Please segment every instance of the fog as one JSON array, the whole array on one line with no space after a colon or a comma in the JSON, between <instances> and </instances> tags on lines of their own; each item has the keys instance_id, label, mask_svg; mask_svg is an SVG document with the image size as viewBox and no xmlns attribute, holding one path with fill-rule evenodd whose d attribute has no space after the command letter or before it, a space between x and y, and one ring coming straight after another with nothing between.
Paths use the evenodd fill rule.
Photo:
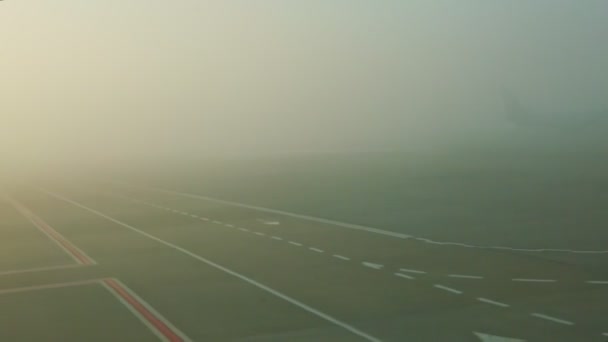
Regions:
<instances>
[{"instance_id":1,"label":"fog","mask_svg":"<svg viewBox=\"0 0 608 342\"><path fill-rule=\"evenodd\" d=\"M457 144L507 143L523 136L544 138L551 133L517 127L506 119L501 91L508 88L530 111L574 113L608 109L608 1L354 1L348 0L270 1L140 1L7 0L0 3L0 76L0 112L0 152L5 169L47 164L161 158L278 154L405 149L422 151L444 149ZM556 137L578 134L577 139L586 135L562 130Z\"/></svg>"}]
</instances>

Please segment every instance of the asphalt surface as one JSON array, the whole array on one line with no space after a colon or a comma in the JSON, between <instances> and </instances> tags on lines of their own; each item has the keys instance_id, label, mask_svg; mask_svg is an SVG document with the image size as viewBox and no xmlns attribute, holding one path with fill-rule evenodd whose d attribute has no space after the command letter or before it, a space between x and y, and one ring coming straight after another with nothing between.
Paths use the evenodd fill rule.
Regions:
<instances>
[{"instance_id":1,"label":"asphalt surface","mask_svg":"<svg viewBox=\"0 0 608 342\"><path fill-rule=\"evenodd\" d=\"M100 186L22 188L10 190L8 199L1 204L0 306L5 314L0 340L23 341L131 341L135 340L258 341L502 341L498 336L527 341L607 341L608 333L608 273L542 257L534 253L433 244L407 238L203 199L176 193L111 184ZM588 256L605 262L606 253Z\"/></svg>"}]
</instances>

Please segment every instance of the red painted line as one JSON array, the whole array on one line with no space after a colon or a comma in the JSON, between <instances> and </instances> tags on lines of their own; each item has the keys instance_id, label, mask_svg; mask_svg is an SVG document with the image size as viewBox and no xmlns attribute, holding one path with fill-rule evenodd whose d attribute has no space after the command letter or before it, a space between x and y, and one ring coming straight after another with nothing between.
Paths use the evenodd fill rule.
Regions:
<instances>
[{"instance_id":1,"label":"red painted line","mask_svg":"<svg viewBox=\"0 0 608 342\"><path fill-rule=\"evenodd\" d=\"M111 288L134 309L149 323L163 336L172 342L182 342L185 340L175 332L153 313L148 310L143 303L142 303L129 294L128 291L113 279L104 279L103 282Z\"/></svg>"},{"instance_id":2,"label":"red painted line","mask_svg":"<svg viewBox=\"0 0 608 342\"><path fill-rule=\"evenodd\" d=\"M86 255L59 233L40 218L36 216L32 212L31 218L36 225L41 229L45 230L50 235L59 243L69 251L81 264L85 265L89 265L94 264L91 258Z\"/></svg>"},{"instance_id":3,"label":"red painted line","mask_svg":"<svg viewBox=\"0 0 608 342\"><path fill-rule=\"evenodd\" d=\"M38 228L47 234L47 236L60 245L66 252L72 256L77 263L83 265L92 265L96 263L93 260L74 245L39 217L37 216L30 210L22 204L11 198L6 199L25 217Z\"/></svg>"}]
</instances>

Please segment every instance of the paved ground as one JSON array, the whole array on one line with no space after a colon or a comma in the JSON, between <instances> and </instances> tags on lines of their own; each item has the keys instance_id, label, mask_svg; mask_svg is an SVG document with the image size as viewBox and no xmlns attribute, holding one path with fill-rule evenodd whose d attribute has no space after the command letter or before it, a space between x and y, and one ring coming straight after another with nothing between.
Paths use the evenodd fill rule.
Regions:
<instances>
[{"instance_id":1,"label":"paved ground","mask_svg":"<svg viewBox=\"0 0 608 342\"><path fill-rule=\"evenodd\" d=\"M0 340L23 341L109 341L157 340L236 341L500 341L496 336L529 341L607 341L608 333L608 273L541 258L532 253L431 244L417 240L383 234L359 227L347 227L183 195L117 185L87 186L12 189L0 207L2 218L0 233L0 306L4 312ZM589 257L606 261L606 254L595 254Z\"/></svg>"}]
</instances>

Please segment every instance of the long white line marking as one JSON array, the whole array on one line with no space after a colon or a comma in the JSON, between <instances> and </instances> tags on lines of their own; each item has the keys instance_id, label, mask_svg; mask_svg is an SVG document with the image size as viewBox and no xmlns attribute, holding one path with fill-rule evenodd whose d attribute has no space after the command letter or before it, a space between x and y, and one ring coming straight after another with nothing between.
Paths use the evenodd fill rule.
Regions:
<instances>
[{"instance_id":1,"label":"long white line marking","mask_svg":"<svg viewBox=\"0 0 608 342\"><path fill-rule=\"evenodd\" d=\"M449 274L448 277L454 278L471 279L484 279L484 277L480 276L471 275L455 274Z\"/></svg>"},{"instance_id":2,"label":"long white line marking","mask_svg":"<svg viewBox=\"0 0 608 342\"><path fill-rule=\"evenodd\" d=\"M421 274L425 274L428 272L418 270L402 268L400 268L400 271L410 273Z\"/></svg>"},{"instance_id":3,"label":"long white line marking","mask_svg":"<svg viewBox=\"0 0 608 342\"><path fill-rule=\"evenodd\" d=\"M271 238L275 240L282 241L283 239L283 238L276 236L271 236Z\"/></svg>"},{"instance_id":4,"label":"long white line marking","mask_svg":"<svg viewBox=\"0 0 608 342\"><path fill-rule=\"evenodd\" d=\"M608 332L604 333L601 335L608 337Z\"/></svg>"},{"instance_id":5,"label":"long white line marking","mask_svg":"<svg viewBox=\"0 0 608 342\"><path fill-rule=\"evenodd\" d=\"M380 342L381 340L327 314L276 290L239 273L214 262L170 242L164 240L109 216L96 210L57 194L41 189L45 193L55 198L71 204L104 218L121 226L175 250L189 256L206 264L233 276L258 288L266 292L284 300L304 310L346 330L360 337L369 341Z\"/></svg>"},{"instance_id":6,"label":"long white line marking","mask_svg":"<svg viewBox=\"0 0 608 342\"><path fill-rule=\"evenodd\" d=\"M92 279L90 280L79 281L71 282L67 282L50 284L33 286L5 289L0 290L0 295L15 293L40 290L60 288L86 285L97 284L103 279Z\"/></svg>"},{"instance_id":7,"label":"long white line marking","mask_svg":"<svg viewBox=\"0 0 608 342\"><path fill-rule=\"evenodd\" d=\"M558 280L552 279L538 279L520 278L513 278L512 281L517 282L529 282L548 283L555 282Z\"/></svg>"},{"instance_id":8,"label":"long white line marking","mask_svg":"<svg viewBox=\"0 0 608 342\"><path fill-rule=\"evenodd\" d=\"M397 272L398 273L394 273L394 275L399 277L411 280L414 280L415 278L411 276L401 273Z\"/></svg>"},{"instance_id":9,"label":"long white line marking","mask_svg":"<svg viewBox=\"0 0 608 342\"><path fill-rule=\"evenodd\" d=\"M456 294L462 294L463 292L459 290L454 289L443 285L437 284L435 284L434 287L442 290Z\"/></svg>"},{"instance_id":10,"label":"long white line marking","mask_svg":"<svg viewBox=\"0 0 608 342\"><path fill-rule=\"evenodd\" d=\"M0 276L4 276L23 273L28 273L39 272L57 270L74 268L83 267L87 265L81 264L70 264L68 265L62 265L54 266L42 267L17 270L6 271L0 272Z\"/></svg>"},{"instance_id":11,"label":"long white line marking","mask_svg":"<svg viewBox=\"0 0 608 342\"><path fill-rule=\"evenodd\" d=\"M249 229L241 227L238 228L238 229L244 232L249 232Z\"/></svg>"},{"instance_id":12,"label":"long white line marking","mask_svg":"<svg viewBox=\"0 0 608 342\"><path fill-rule=\"evenodd\" d=\"M568 325L574 325L574 323L569 321L546 315L539 313L532 313L531 316L532 316L546 320L561 324Z\"/></svg>"},{"instance_id":13,"label":"long white line marking","mask_svg":"<svg viewBox=\"0 0 608 342\"><path fill-rule=\"evenodd\" d=\"M346 261L350 261L351 259L348 257L342 255L334 254L333 257Z\"/></svg>"},{"instance_id":14,"label":"long white line marking","mask_svg":"<svg viewBox=\"0 0 608 342\"><path fill-rule=\"evenodd\" d=\"M290 244L300 247L304 245L303 244L293 241L289 241L289 245Z\"/></svg>"},{"instance_id":15,"label":"long white line marking","mask_svg":"<svg viewBox=\"0 0 608 342\"><path fill-rule=\"evenodd\" d=\"M225 226L230 228L234 228L235 226L231 224L225 224Z\"/></svg>"},{"instance_id":16,"label":"long white line marking","mask_svg":"<svg viewBox=\"0 0 608 342\"><path fill-rule=\"evenodd\" d=\"M264 236L267 234L260 232L254 232L255 234L260 236Z\"/></svg>"},{"instance_id":17,"label":"long white line marking","mask_svg":"<svg viewBox=\"0 0 608 342\"><path fill-rule=\"evenodd\" d=\"M309 247L309 249L318 253L324 253L324 251L320 249L313 247Z\"/></svg>"},{"instance_id":18,"label":"long white line marking","mask_svg":"<svg viewBox=\"0 0 608 342\"><path fill-rule=\"evenodd\" d=\"M585 283L592 284L597 284L608 285L608 281L588 281Z\"/></svg>"},{"instance_id":19,"label":"long white line marking","mask_svg":"<svg viewBox=\"0 0 608 342\"><path fill-rule=\"evenodd\" d=\"M500 302L496 301L481 297L477 298L478 301L497 306L502 307L509 307L510 305Z\"/></svg>"},{"instance_id":20,"label":"long white line marking","mask_svg":"<svg viewBox=\"0 0 608 342\"><path fill-rule=\"evenodd\" d=\"M270 213L282 215L295 218L333 225L341 227L389 236L404 239L410 239L429 244L445 246L450 246L479 249L489 249L542 253L550 252L557 253L590 254L608 254L608 250L579 250L552 248L516 248L504 246L494 246L476 245L458 242L454 242L438 241L426 238L413 236L408 234L401 233L359 225L347 223L284 211L219 199L200 195L164 189L156 187L136 186L120 182L108 182L132 188L154 191L203 200L210 202L238 207Z\"/></svg>"}]
</instances>

